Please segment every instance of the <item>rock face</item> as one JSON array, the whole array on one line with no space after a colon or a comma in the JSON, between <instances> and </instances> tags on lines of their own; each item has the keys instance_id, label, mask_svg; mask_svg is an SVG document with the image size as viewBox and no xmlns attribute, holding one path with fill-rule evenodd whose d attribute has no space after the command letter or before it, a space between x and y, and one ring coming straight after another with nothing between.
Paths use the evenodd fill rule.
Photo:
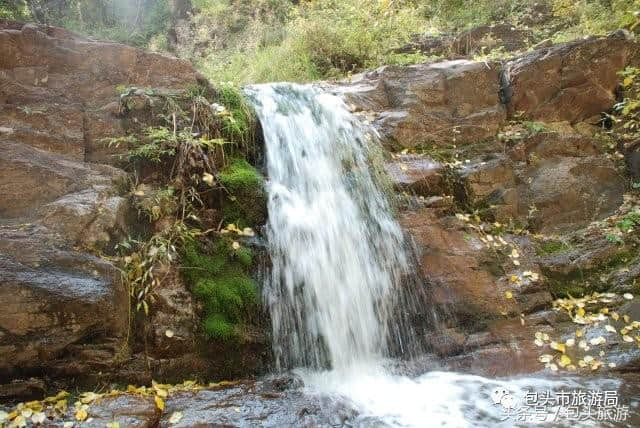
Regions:
<instances>
[{"instance_id":1,"label":"rock face","mask_svg":"<svg viewBox=\"0 0 640 428\"><path fill-rule=\"evenodd\" d=\"M637 44L616 33L606 38L591 38L539 49L508 62L505 66L462 59L403 67L386 66L376 70L356 75L331 90L343 96L355 111L363 111L373 115L373 123L388 146L412 148L422 144L461 145L480 142L495 135L509 117L517 115L531 120L578 123L610 109L615 101L615 89L618 83L617 72L629 64L637 64L640 51Z\"/></svg>"},{"instance_id":2,"label":"rock face","mask_svg":"<svg viewBox=\"0 0 640 428\"><path fill-rule=\"evenodd\" d=\"M469 200L473 206L490 206L497 221L516 220L530 225L533 230L545 232L561 231L582 226L612 214L623 203L622 196L625 190L625 183L621 173L597 146L592 138L579 134L573 130L557 132L548 130L524 137L516 142L506 142L511 146L506 155L485 155L477 157L460 168L460 176L466 180Z\"/></svg>"},{"instance_id":3,"label":"rock face","mask_svg":"<svg viewBox=\"0 0 640 428\"><path fill-rule=\"evenodd\" d=\"M448 57L461 57L472 56L476 54L488 53L496 48L506 52L517 52L525 49L534 39L532 32L528 30L524 30L508 24L496 24L479 26L456 35L447 34L438 36L422 35L416 35L411 42L395 50L398 53L413 53L418 52L430 56L434 55Z\"/></svg>"},{"instance_id":4,"label":"rock face","mask_svg":"<svg viewBox=\"0 0 640 428\"><path fill-rule=\"evenodd\" d=\"M0 21L0 194L0 294L4 307L0 317L0 382L19 376L46 373L51 376L76 377L113 371L129 352L129 297L116 267L92 254L110 249L129 232L130 223L128 200L118 195L117 185L126 179L123 171L107 164L114 161L102 148L101 138L123 134L123 125L113 112L113 104L118 101L117 85L179 89L197 83L195 70L187 63L170 57L147 53L128 46L85 39L64 30Z\"/></svg>"},{"instance_id":5,"label":"rock face","mask_svg":"<svg viewBox=\"0 0 640 428\"><path fill-rule=\"evenodd\" d=\"M432 64L422 64L405 67L385 66L377 70L354 76L350 83L336 89L356 110L377 112L374 124L389 146L414 147L422 144L433 143L443 145L450 142L465 144L483 139L495 134L500 124L506 120L506 111L499 99L499 71L496 66L465 60L456 60Z\"/></svg>"},{"instance_id":6,"label":"rock face","mask_svg":"<svg viewBox=\"0 0 640 428\"><path fill-rule=\"evenodd\" d=\"M522 112L529 119L551 122L568 121L572 123L579 122L609 109L615 101L615 90L618 84L617 72L629 64L638 51L637 45L617 35L606 38L592 38L568 43L534 51L507 64L503 73L503 95L508 104L510 114ZM543 75L544 82L540 82Z\"/></svg>"},{"instance_id":7,"label":"rock face","mask_svg":"<svg viewBox=\"0 0 640 428\"><path fill-rule=\"evenodd\" d=\"M457 61L403 68L383 69L356 77L337 91L360 110L364 110L388 147L411 149L409 154L394 154L386 167L397 191L404 193L405 207L399 218L418 252L419 273L431 290L431 301L424 305L437 312L441 330L415 326L430 348L449 368L493 375L509 375L532 372L544 368L536 359L545 351L533 343L535 332L545 332L561 341L571 337L576 327L566 312L551 310L553 298L607 290L635 293L637 248L608 242L598 221L624 210L629 181L622 166L606 154L595 136L598 129L592 117L610 109L614 103L619 70L637 61L638 44L615 36L582 40L534 51L507 63L501 72L496 66ZM426 141L431 132L458 124L471 124L479 117L487 119L485 126L465 132L443 132L440 138ZM612 351L611 361L630 370L637 366L637 351ZM455 82L473 93L477 98L458 97L451 89L448 73L453 73ZM496 76L501 81L500 102L492 96ZM619 337L606 336L617 350ZM617 308L621 303L613 298L610 305ZM600 334L595 328L589 338Z\"/></svg>"}]
</instances>

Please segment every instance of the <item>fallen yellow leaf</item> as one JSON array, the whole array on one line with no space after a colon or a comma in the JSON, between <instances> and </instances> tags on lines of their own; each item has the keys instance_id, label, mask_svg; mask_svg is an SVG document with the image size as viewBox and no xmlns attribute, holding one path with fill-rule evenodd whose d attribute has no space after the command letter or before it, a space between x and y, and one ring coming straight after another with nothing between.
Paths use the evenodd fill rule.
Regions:
<instances>
[{"instance_id":1,"label":"fallen yellow leaf","mask_svg":"<svg viewBox=\"0 0 640 428\"><path fill-rule=\"evenodd\" d=\"M564 344L562 344L558 343L554 341L550 343L550 347L553 349L561 352L564 353L566 352L566 348Z\"/></svg>"},{"instance_id":2,"label":"fallen yellow leaf","mask_svg":"<svg viewBox=\"0 0 640 428\"><path fill-rule=\"evenodd\" d=\"M154 399L156 405L158 409L162 410L160 411L164 410L165 406L164 400L160 397L156 395Z\"/></svg>"},{"instance_id":3,"label":"fallen yellow leaf","mask_svg":"<svg viewBox=\"0 0 640 428\"><path fill-rule=\"evenodd\" d=\"M80 408L75 414L75 419L79 421L84 421L88 418L88 414L86 410L82 408Z\"/></svg>"}]
</instances>

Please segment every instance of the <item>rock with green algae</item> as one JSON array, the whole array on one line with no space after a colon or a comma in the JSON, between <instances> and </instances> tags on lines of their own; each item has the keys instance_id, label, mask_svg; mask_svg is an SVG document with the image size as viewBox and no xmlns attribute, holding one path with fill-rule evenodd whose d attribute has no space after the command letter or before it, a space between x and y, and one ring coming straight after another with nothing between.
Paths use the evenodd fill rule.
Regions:
<instances>
[{"instance_id":1,"label":"rock with green algae","mask_svg":"<svg viewBox=\"0 0 640 428\"><path fill-rule=\"evenodd\" d=\"M264 178L257 169L252 166L244 159L237 158L232 160L226 167L222 169L218 175L218 179L229 193L223 209L225 220L229 223L236 223L240 228L244 227L262 224L266 221L266 195L264 187Z\"/></svg>"}]
</instances>

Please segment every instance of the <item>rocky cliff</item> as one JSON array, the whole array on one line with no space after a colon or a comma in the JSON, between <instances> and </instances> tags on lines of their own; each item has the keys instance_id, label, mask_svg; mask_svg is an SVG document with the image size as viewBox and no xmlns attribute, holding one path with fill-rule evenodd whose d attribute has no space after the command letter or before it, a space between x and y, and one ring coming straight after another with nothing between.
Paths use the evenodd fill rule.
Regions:
<instances>
[{"instance_id":1,"label":"rocky cliff","mask_svg":"<svg viewBox=\"0 0 640 428\"><path fill-rule=\"evenodd\" d=\"M0 315L0 383L32 376L43 376L87 383L117 378L146 383L152 377L183 377L203 372L214 377L230 376L252 358L241 350L234 363L227 362L228 349L209 359L203 359L194 333L196 313L190 292L176 274L155 292L156 304L149 315L153 328L135 329L139 314L131 310L129 292L118 269L109 261L115 246L137 228L136 214L126 190L128 178L117 155L125 149L108 148L103 138L122 136L132 126L145 125L120 114L120 95L117 86L153 88L160 93L182 91L199 83L197 73L187 62L119 44L86 39L61 29L0 21L0 200L0 295L4 308ZM15 384L6 390L21 392Z\"/></svg>"}]
</instances>

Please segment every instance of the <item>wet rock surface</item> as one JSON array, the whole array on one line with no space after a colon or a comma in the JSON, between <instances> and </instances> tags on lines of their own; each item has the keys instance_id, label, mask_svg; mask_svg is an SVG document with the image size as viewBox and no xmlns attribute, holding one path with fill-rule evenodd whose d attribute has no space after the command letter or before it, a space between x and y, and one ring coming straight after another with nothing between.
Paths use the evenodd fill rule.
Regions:
<instances>
[{"instance_id":1,"label":"wet rock surface","mask_svg":"<svg viewBox=\"0 0 640 428\"><path fill-rule=\"evenodd\" d=\"M539 49L509 61L502 71L501 99L509 113L492 123L499 131L486 130L487 138L446 135L442 142L412 145L412 138L405 135L398 140L394 129L380 126L380 116L366 114L385 140L408 141L409 153L394 154L386 167L398 192L402 192L407 202L399 220L417 249L419 272L429 289L433 305L424 304L437 314L441 329L415 327L425 338L426 347L436 354L447 368L496 376L536 372L546 367L537 360L544 353L557 354L549 344L575 340L576 352L567 352L573 365L590 353L604 362L595 369L628 371L637 364L636 344L624 345L628 339L603 328L609 318L598 319L618 307L622 292L637 293L637 245L635 241L620 243L606 232L633 206L628 197L629 181L621 164L607 153L598 138L597 115L613 106L619 78L615 73L635 61L639 46L616 34L606 38L592 38ZM588 295L609 291L614 297L592 296L597 305L587 303L586 341L603 338L607 346L598 344L588 351L576 345L582 340L574 336L583 319L576 315L577 308L553 307L552 302L559 297ZM346 90L348 101L360 100L364 110L387 111L377 92L366 91L361 80ZM450 198L446 208L432 206L432 198ZM538 344L535 339L543 331L549 339ZM480 99L485 99L486 85L479 84ZM627 307L615 317L633 316ZM420 115L433 106L424 101ZM478 112L483 107L472 103L471 111ZM404 118L417 114L408 107ZM616 330L626 327L616 322Z\"/></svg>"},{"instance_id":2,"label":"wet rock surface","mask_svg":"<svg viewBox=\"0 0 640 428\"><path fill-rule=\"evenodd\" d=\"M496 133L499 126L506 118L506 111L499 99L499 68L495 65L463 60L456 60L430 64L422 64L403 67L386 66L379 69L354 76L349 83L335 89L356 109L376 113L373 123L389 146L412 147L426 143L444 144L449 141L456 141L462 144L481 140Z\"/></svg>"}]
</instances>

